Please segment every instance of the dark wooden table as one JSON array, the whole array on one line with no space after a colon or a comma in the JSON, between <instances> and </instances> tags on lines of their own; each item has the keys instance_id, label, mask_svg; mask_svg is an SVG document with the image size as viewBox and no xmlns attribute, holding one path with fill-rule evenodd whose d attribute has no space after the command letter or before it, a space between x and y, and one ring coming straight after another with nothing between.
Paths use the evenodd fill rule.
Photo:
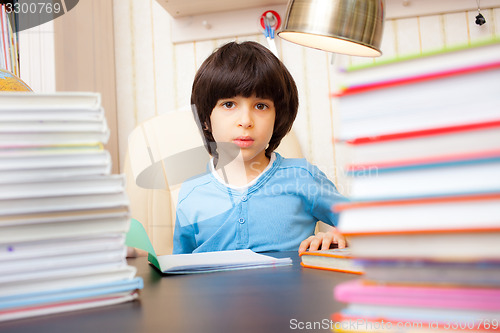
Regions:
<instances>
[{"instance_id":1,"label":"dark wooden table","mask_svg":"<svg viewBox=\"0 0 500 333\"><path fill-rule=\"evenodd\" d=\"M137 267L138 271L137 275L143 277L145 285L138 301L106 307L0 323L0 332L26 332L46 333L64 332L73 333L82 332L89 333L112 332L130 333L159 332L248 333L313 332L331 332L326 326L332 313L341 309L344 305L335 301L333 297L333 289L336 284L358 277L349 274L302 268L296 251L269 254L278 257L291 257L294 262L292 266L199 274L163 276L147 262L146 258L129 259L129 264ZM305 329L316 322L317 329Z\"/></svg>"}]
</instances>

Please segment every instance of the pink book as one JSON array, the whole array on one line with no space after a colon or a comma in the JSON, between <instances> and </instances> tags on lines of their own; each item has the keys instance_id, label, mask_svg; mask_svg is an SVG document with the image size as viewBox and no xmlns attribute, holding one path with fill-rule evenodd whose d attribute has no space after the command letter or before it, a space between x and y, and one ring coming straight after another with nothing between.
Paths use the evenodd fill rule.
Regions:
<instances>
[{"instance_id":1,"label":"pink book","mask_svg":"<svg viewBox=\"0 0 500 333\"><path fill-rule=\"evenodd\" d=\"M428 287L415 286L367 284L360 280L354 280L337 285L334 290L334 296L336 300L347 303L368 304L392 306L423 307L472 310L500 311L500 288L441 287L427 286Z\"/></svg>"}]
</instances>

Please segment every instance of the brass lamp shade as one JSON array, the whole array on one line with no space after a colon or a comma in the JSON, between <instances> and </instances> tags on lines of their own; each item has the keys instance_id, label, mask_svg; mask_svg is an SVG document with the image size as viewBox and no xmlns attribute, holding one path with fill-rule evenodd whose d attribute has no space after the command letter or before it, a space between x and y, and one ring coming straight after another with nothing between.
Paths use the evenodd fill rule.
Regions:
<instances>
[{"instance_id":1,"label":"brass lamp shade","mask_svg":"<svg viewBox=\"0 0 500 333\"><path fill-rule=\"evenodd\" d=\"M290 0L282 30L278 34L281 38L301 45L332 52L358 56L376 57L381 55L380 46L383 31L384 13L385 5L383 0Z\"/></svg>"}]
</instances>

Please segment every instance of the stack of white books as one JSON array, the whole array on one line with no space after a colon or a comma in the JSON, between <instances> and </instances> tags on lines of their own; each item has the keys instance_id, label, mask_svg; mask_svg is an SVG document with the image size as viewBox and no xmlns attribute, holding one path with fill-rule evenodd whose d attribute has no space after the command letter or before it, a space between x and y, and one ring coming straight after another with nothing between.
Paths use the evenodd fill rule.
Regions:
<instances>
[{"instance_id":1,"label":"stack of white books","mask_svg":"<svg viewBox=\"0 0 500 333\"><path fill-rule=\"evenodd\" d=\"M101 105L99 93L63 93L47 94L25 93L0 93L0 321L75 310L120 303L137 298L137 290L142 288L142 279L135 277L136 269L127 265L126 256L125 236L130 224L129 203L125 191L123 175L111 175L111 162L109 154L103 147L109 136L109 131Z\"/></svg>"}]
</instances>

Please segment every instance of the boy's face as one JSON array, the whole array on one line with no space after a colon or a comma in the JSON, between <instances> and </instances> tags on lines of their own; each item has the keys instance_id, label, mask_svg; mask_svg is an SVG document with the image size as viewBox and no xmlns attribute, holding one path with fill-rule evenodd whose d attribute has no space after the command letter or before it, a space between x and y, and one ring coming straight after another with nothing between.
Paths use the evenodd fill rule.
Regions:
<instances>
[{"instance_id":1,"label":"boy's face","mask_svg":"<svg viewBox=\"0 0 500 333\"><path fill-rule=\"evenodd\" d=\"M263 98L259 98L254 95L250 97L237 96L225 99L220 99L212 111L210 118L212 130L212 134L216 142L230 142L235 144L240 147L244 163L260 162L258 163L267 163L268 160L265 155L265 151L272 136L276 114L274 104L272 100Z\"/></svg>"}]
</instances>

